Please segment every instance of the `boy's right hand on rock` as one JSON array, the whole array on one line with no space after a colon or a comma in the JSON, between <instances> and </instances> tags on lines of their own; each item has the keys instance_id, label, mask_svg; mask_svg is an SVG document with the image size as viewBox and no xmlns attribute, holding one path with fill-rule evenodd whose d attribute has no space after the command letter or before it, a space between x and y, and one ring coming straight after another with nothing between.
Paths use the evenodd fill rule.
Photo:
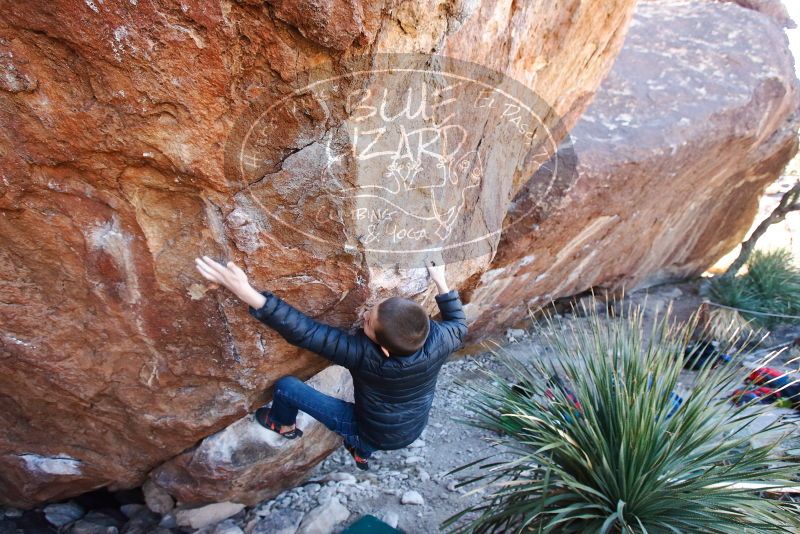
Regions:
<instances>
[{"instance_id":1,"label":"boy's right hand on rock","mask_svg":"<svg viewBox=\"0 0 800 534\"><path fill-rule=\"evenodd\" d=\"M445 278L445 265L437 261L426 260L426 265L430 278L437 286L440 293L446 293L448 290Z\"/></svg>"}]
</instances>

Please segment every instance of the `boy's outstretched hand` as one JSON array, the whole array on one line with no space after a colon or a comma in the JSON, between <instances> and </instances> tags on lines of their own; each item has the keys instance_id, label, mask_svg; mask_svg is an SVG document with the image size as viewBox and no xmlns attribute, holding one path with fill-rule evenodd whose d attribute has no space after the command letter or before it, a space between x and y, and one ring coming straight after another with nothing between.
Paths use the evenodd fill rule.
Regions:
<instances>
[{"instance_id":1,"label":"boy's outstretched hand","mask_svg":"<svg viewBox=\"0 0 800 534\"><path fill-rule=\"evenodd\" d=\"M429 260L425 262L430 278L436 285L440 294L445 293L449 291L445 278L445 269L444 264L439 264L436 262Z\"/></svg>"},{"instance_id":2,"label":"boy's outstretched hand","mask_svg":"<svg viewBox=\"0 0 800 534\"><path fill-rule=\"evenodd\" d=\"M224 266L207 256L195 259L196 266L198 270L207 280L225 287L240 298L242 300L255 308L260 308L265 303L266 298L250 286L246 273L239 267L231 261Z\"/></svg>"}]
</instances>

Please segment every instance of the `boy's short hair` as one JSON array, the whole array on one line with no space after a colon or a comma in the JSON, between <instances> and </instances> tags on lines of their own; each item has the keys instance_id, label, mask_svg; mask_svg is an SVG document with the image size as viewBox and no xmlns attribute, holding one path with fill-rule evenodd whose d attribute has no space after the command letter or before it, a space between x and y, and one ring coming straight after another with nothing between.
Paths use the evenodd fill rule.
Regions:
<instances>
[{"instance_id":1,"label":"boy's short hair","mask_svg":"<svg viewBox=\"0 0 800 534\"><path fill-rule=\"evenodd\" d=\"M378 323L375 333L376 340L391 353L399 355L410 355L420 349L424 344L430 328L428 315L422 306L408 299L400 297L391 297L381 302L378 306Z\"/></svg>"}]
</instances>

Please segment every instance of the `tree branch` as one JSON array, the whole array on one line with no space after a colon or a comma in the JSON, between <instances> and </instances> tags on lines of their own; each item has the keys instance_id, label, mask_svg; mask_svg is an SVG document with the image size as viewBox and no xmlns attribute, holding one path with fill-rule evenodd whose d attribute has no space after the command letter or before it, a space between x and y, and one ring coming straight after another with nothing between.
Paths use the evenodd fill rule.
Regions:
<instances>
[{"instance_id":1,"label":"tree branch","mask_svg":"<svg viewBox=\"0 0 800 534\"><path fill-rule=\"evenodd\" d=\"M725 279L734 277L736 274L747 261L756 245L756 241L764 234L771 225L782 221L788 213L800 210L800 181L797 181L790 190L784 193L778 205L770 214L770 215L759 224L748 239L742 243L740 253L734 261L720 277Z\"/></svg>"}]
</instances>

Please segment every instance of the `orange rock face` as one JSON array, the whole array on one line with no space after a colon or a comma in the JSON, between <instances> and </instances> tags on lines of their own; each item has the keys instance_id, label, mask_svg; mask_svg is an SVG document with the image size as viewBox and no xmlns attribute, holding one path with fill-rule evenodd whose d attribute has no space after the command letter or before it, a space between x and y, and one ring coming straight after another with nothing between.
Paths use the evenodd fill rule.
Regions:
<instances>
[{"instance_id":1,"label":"orange rock face","mask_svg":"<svg viewBox=\"0 0 800 534\"><path fill-rule=\"evenodd\" d=\"M317 356L297 351L248 317L245 306L223 290L209 291L193 267L193 258L202 254L234 260L248 272L255 287L269 289L321 319L346 328L355 325L365 305L392 292L431 302L423 273L370 265L363 253L303 238L308 233L341 237L348 225L306 216L310 209L300 203L285 212L284 224L275 224L253 200L267 202L308 189L320 181L311 173L323 131L335 130L340 116L317 115L321 108L314 100L277 119L264 144L262 176L231 176L224 151L237 120L255 100L277 98L304 84L310 68L345 73L349 58L391 53L440 53L505 73L541 96L551 106L540 124L553 128L561 115L569 128L583 111L620 50L635 0L498 2L448 1L373 2L203 1L116 2L38 1L0 3L0 166L0 358L3 368L0 384L0 502L26 507L105 486L111 489L138 486L150 471L240 418L268 399L271 382L287 373L307 378L328 364ZM523 149L502 162L504 195L494 200L498 211L519 191L536 165ZM488 254L451 269L454 288L487 267ZM488 136L471 139L487 153L501 153L507 142ZM292 171L282 192L262 177ZM329 99L335 109L347 109L343 92ZM324 205L342 211L345 200ZM485 242L493 250L497 236Z\"/></svg>"}]
</instances>

